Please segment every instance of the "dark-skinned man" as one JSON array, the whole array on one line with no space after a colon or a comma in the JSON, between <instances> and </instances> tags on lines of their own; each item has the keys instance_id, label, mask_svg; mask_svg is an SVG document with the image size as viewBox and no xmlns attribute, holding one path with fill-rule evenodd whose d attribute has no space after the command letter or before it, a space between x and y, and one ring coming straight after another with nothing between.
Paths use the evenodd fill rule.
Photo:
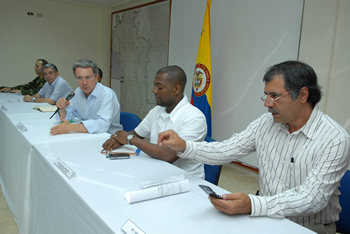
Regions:
<instances>
[{"instance_id":1,"label":"dark-skinned man","mask_svg":"<svg viewBox=\"0 0 350 234\"><path fill-rule=\"evenodd\" d=\"M123 131L118 131L108 140L103 144L103 148L107 150L118 148L122 144L130 144L134 145L151 157L166 161L198 177L204 178L204 167L202 163L195 162L191 160L181 159L177 156L175 151L171 150L170 148L160 147L156 144L158 139L158 133L169 129L173 129L179 133L183 138L193 141L203 141L207 132L206 118L201 111L189 103L187 97L183 94L187 80L185 72L179 66L169 66L161 69L157 72L154 81L154 87L153 92L155 95L157 106L152 109L138 126L133 130L129 132ZM150 142L144 141L146 137L150 137Z\"/></svg>"}]
</instances>

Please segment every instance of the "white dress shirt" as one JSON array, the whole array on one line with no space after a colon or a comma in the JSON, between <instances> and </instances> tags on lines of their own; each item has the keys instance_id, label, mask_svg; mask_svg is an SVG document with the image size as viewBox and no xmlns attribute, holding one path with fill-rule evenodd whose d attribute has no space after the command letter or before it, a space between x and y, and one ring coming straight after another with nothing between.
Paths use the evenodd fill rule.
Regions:
<instances>
[{"instance_id":1,"label":"white dress shirt","mask_svg":"<svg viewBox=\"0 0 350 234\"><path fill-rule=\"evenodd\" d=\"M150 143L157 144L158 137L158 133L171 129L175 131L184 139L194 141L203 141L207 133L207 126L205 116L200 110L189 103L186 95L184 95L183 99L180 101L170 114L166 113L166 108L159 106L154 107L147 115L139 125L135 128L135 132L140 136L145 138L150 137ZM172 164L200 178L204 178L204 165L201 163L195 162L189 159L182 159L180 158Z\"/></svg>"},{"instance_id":2,"label":"white dress shirt","mask_svg":"<svg viewBox=\"0 0 350 234\"><path fill-rule=\"evenodd\" d=\"M182 154L178 152L178 156L212 164L223 164L237 159L253 151L257 151L260 191L259 196L249 194L251 201L251 216L266 216L278 218L286 217L302 225L327 224L338 220L341 209L338 198L340 181L347 169L349 161L350 139L346 131L328 116L321 112L316 105L306 124L299 130L290 134L287 125L279 123L275 123L271 114L265 114L250 124L247 129L240 133L234 135L229 139L222 142L206 143L194 143L187 141L187 148Z\"/></svg>"},{"instance_id":3,"label":"white dress shirt","mask_svg":"<svg viewBox=\"0 0 350 234\"><path fill-rule=\"evenodd\" d=\"M78 118L82 120L82 122L89 133L96 133L107 132L111 134L115 134L115 132L122 129L120 122L120 106L115 92L111 89L99 83L97 83L92 93L86 99L85 93L78 87L75 91L75 95L70 102L70 106L66 110L66 115L65 119L70 120L68 121ZM55 119L59 119L59 115L56 115Z\"/></svg>"},{"instance_id":4,"label":"white dress shirt","mask_svg":"<svg viewBox=\"0 0 350 234\"><path fill-rule=\"evenodd\" d=\"M43 98L49 98L57 102L59 98L66 97L73 91L69 84L61 77L59 75L51 85L47 82L44 85L39 91L38 94Z\"/></svg>"}]
</instances>

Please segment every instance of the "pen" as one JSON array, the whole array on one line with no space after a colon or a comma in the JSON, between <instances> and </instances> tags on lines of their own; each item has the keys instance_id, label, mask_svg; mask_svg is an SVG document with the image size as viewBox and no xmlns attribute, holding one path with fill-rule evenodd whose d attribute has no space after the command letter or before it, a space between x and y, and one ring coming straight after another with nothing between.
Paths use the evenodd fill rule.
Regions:
<instances>
[{"instance_id":1,"label":"pen","mask_svg":"<svg viewBox=\"0 0 350 234\"><path fill-rule=\"evenodd\" d=\"M138 156L141 150L138 148L137 148L136 152L136 156Z\"/></svg>"},{"instance_id":2,"label":"pen","mask_svg":"<svg viewBox=\"0 0 350 234\"><path fill-rule=\"evenodd\" d=\"M110 150L108 150L106 154L106 158L110 158L109 157Z\"/></svg>"}]
</instances>

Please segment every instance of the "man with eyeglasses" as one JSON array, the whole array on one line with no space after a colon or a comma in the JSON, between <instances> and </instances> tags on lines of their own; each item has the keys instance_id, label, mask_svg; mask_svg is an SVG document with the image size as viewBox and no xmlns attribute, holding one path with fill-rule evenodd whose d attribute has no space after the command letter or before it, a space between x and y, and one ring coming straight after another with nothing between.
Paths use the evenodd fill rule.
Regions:
<instances>
[{"instance_id":1,"label":"man with eyeglasses","mask_svg":"<svg viewBox=\"0 0 350 234\"><path fill-rule=\"evenodd\" d=\"M160 133L158 144L162 146L167 146L176 151L179 157L214 165L224 164L240 158L253 151L257 151L260 190L259 195L246 194L242 193L226 194L220 199L208 197L215 208L229 215L242 214L250 214L250 216L266 216L276 218L287 218L318 233L335 233L336 229L335 223L339 218L341 210L338 197L340 181L347 170L350 157L350 141L349 136L343 128L328 116L320 111L317 105L321 98L321 93L314 70L307 64L295 61L288 61L270 67L264 77L265 87L262 99L269 112L254 121L242 132L223 142L215 142L211 143L186 141L182 139L172 130Z\"/></svg>"},{"instance_id":2,"label":"man with eyeglasses","mask_svg":"<svg viewBox=\"0 0 350 234\"><path fill-rule=\"evenodd\" d=\"M71 92L73 91L69 84L61 77L60 78L59 73L57 68L54 64L50 63L49 63L42 67L42 72L46 81L46 82L43 87L39 90L39 92L31 96L32 95L25 95L23 99L23 100L27 102L48 103L52 105L56 104L59 98L66 96Z\"/></svg>"},{"instance_id":3,"label":"man with eyeglasses","mask_svg":"<svg viewBox=\"0 0 350 234\"><path fill-rule=\"evenodd\" d=\"M65 97L59 99L56 105L59 109L59 115L56 115L55 118L62 121L62 123L51 128L50 133L53 135L69 133L69 132L94 133L108 132L112 134L119 130L123 130L120 124L120 106L116 95L114 91L98 82L99 72L97 64L87 59L80 59L73 66L73 73L79 86L75 91L75 95L73 99L68 102ZM75 120L76 117L82 121L78 124L68 122Z\"/></svg>"}]
</instances>

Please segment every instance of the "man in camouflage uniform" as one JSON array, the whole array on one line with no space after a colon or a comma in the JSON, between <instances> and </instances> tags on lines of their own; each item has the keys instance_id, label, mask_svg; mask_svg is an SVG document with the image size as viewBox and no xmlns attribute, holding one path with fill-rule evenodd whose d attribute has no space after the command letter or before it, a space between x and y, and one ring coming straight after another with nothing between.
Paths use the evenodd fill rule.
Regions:
<instances>
[{"instance_id":1,"label":"man in camouflage uniform","mask_svg":"<svg viewBox=\"0 0 350 234\"><path fill-rule=\"evenodd\" d=\"M20 93L23 95L32 95L39 92L40 89L42 88L46 81L43 74L42 73L42 66L46 65L48 62L44 59L39 59L36 61L35 68L34 66L35 71L38 76L32 81L27 84L21 85L16 86L11 88L3 86L4 87L0 87L0 92L7 92L9 91L13 93Z\"/></svg>"}]
</instances>

